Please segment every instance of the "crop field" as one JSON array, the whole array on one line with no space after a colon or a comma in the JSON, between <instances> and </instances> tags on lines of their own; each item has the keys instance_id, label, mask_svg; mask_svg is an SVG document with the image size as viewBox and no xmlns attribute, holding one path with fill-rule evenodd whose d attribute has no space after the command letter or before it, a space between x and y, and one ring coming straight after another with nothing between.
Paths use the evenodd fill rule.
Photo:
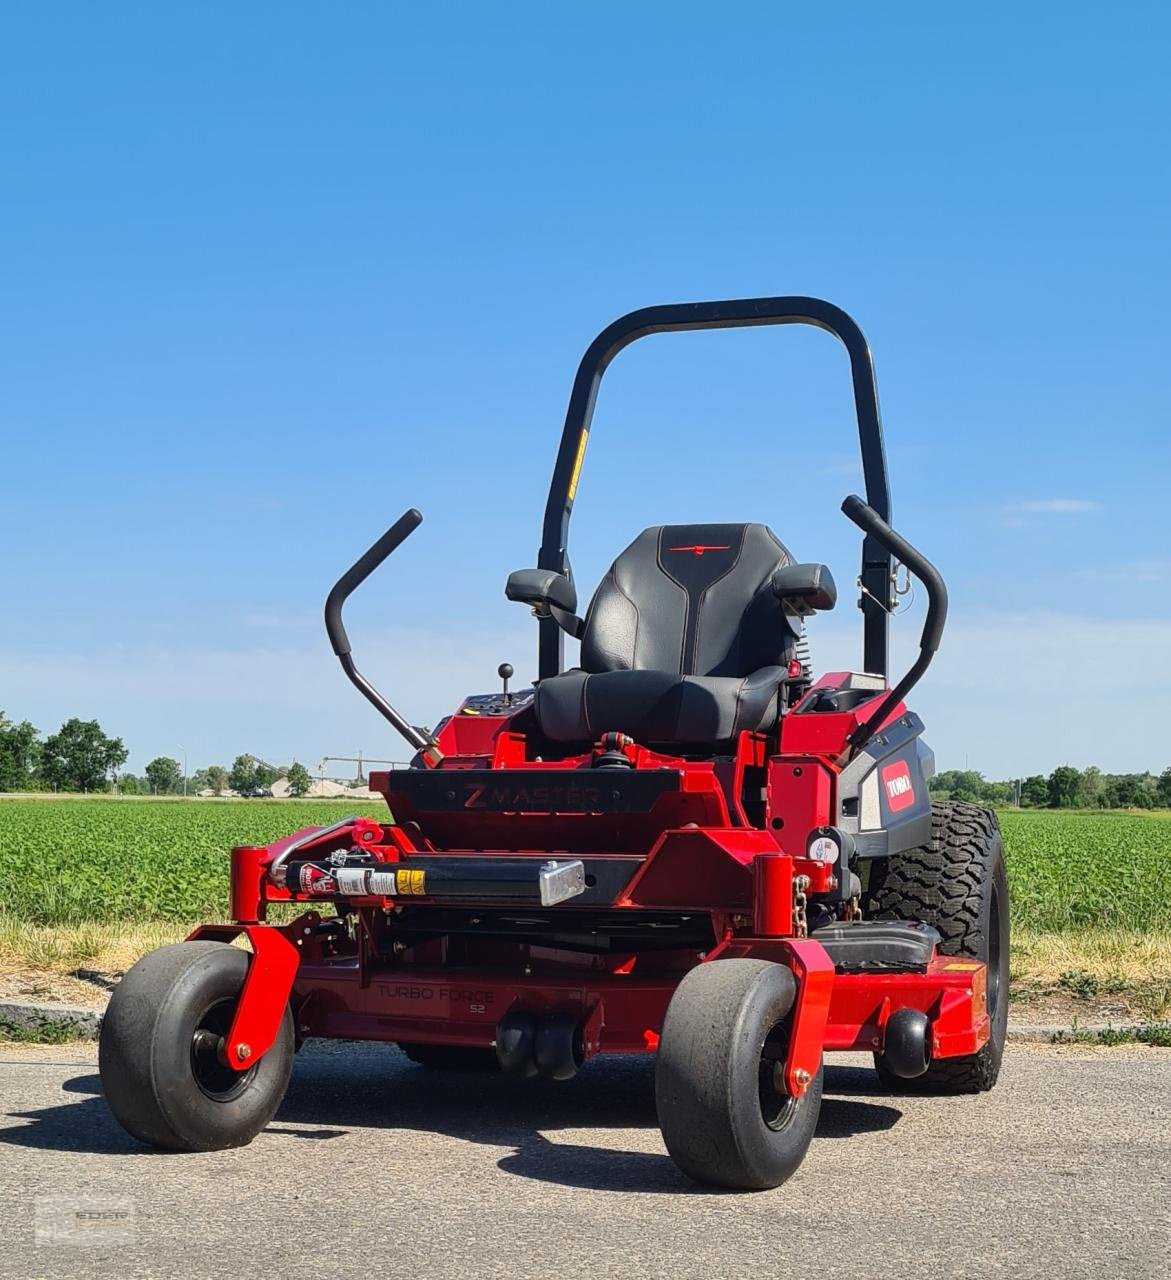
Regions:
<instances>
[{"instance_id":1,"label":"crop field","mask_svg":"<svg viewBox=\"0 0 1171 1280\"><path fill-rule=\"evenodd\" d=\"M226 915L228 851L233 844L266 842L306 826L327 823L354 811L381 817L385 810L378 802L164 802L128 799L0 800L0 877L2 914L38 925L162 921L183 923ZM1118 929L1171 932L1171 813L1010 811L1000 814L1006 844L1015 928L1047 933Z\"/></svg>"},{"instance_id":2,"label":"crop field","mask_svg":"<svg viewBox=\"0 0 1171 1280\"><path fill-rule=\"evenodd\" d=\"M1005 841L1014 925L1044 933L1074 931L1092 928L1162 932L1171 930L1171 812L1075 812L1029 810L1001 812L999 816Z\"/></svg>"},{"instance_id":3,"label":"crop field","mask_svg":"<svg viewBox=\"0 0 1171 1280\"><path fill-rule=\"evenodd\" d=\"M154 920L183 922L226 918L228 854L232 845L269 842L304 827L331 823L351 813L386 814L380 802L161 801L130 799L0 800L0 903L4 914L42 925Z\"/></svg>"}]
</instances>

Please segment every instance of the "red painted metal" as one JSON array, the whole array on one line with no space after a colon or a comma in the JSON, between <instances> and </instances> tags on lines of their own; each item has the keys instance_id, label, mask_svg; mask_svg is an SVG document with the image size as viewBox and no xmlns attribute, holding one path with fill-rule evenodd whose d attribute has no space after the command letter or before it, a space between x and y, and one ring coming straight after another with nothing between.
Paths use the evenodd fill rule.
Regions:
<instances>
[{"instance_id":1,"label":"red painted metal","mask_svg":"<svg viewBox=\"0 0 1171 1280\"><path fill-rule=\"evenodd\" d=\"M660 909L677 909L708 912L716 910L752 912L752 863L758 854L778 852L776 842L767 832L749 828L704 829L697 828L667 832L663 835L616 905Z\"/></svg>"},{"instance_id":2,"label":"red painted metal","mask_svg":"<svg viewBox=\"0 0 1171 1280\"><path fill-rule=\"evenodd\" d=\"M793 710L782 720L780 732L780 750L787 755L821 755L833 758L839 757L849 736L858 725L868 722L883 702L880 689L877 696L846 712L819 712L815 714L802 714L802 710L822 692L843 687L850 673L836 672L825 674L811 687ZM883 718L882 725L891 724L907 712L905 705L900 702Z\"/></svg>"},{"instance_id":3,"label":"red painted metal","mask_svg":"<svg viewBox=\"0 0 1171 1280\"><path fill-rule=\"evenodd\" d=\"M486 1047L493 1043L500 1018L515 1007L538 1015L568 1011L586 1024L586 1041L594 1046L586 1056L599 1052L639 1053L648 1051L648 1034L656 1045L666 1008L685 967L641 977L636 973L620 975L585 968L579 975L565 972L515 972L505 976L493 972L415 965L372 973L368 986L359 983L356 963L303 964L294 988L294 1009L303 1034L324 1037L436 1043Z\"/></svg>"},{"instance_id":4,"label":"red painted metal","mask_svg":"<svg viewBox=\"0 0 1171 1280\"><path fill-rule=\"evenodd\" d=\"M246 1042L253 1062L272 1044L291 993L300 1035L487 1046L508 1009L573 1013L582 1020L586 1052L655 1052L668 1003L682 975L694 964L747 955L785 964L793 970L798 987L786 1074L787 1088L800 1094L819 1067L823 1051L879 1049L890 1012L903 1007L922 1010L931 1021L934 1058L971 1054L988 1039L984 968L974 962L938 956L924 973L834 975L830 960L818 942L794 937L794 878L808 876L810 893L827 890L831 868L804 858L809 832L833 821L838 758L848 734L868 713L866 704L856 713L786 716L779 753L768 755L765 738L743 733L730 760L693 760L658 753L629 742L620 746L635 769L676 771L680 789L666 792L649 813L555 814L470 811L412 813L386 773L372 773L370 783L390 800L396 822L363 819L315 841L311 829L264 848L243 846L232 853L232 926L206 926L191 936L231 938L245 932L255 953L228 1042L229 1056ZM356 846L384 863L408 862L415 853L446 852L472 857L622 856L639 859L610 911L695 913L711 919L713 944L707 950L592 955L512 938L442 935L396 947L396 898L353 898L356 925L331 936L314 931L315 914L282 929L261 925L268 901L317 901L274 884L266 873L273 859L305 834L311 837L298 852L318 857ZM456 715L440 733L444 771L478 768L548 770L559 787L585 777L601 748L560 760L539 760L511 716ZM763 827L750 821L758 778L766 784ZM831 674L813 688L831 687L842 679ZM555 908L573 921L573 902ZM425 896L411 907L429 910Z\"/></svg>"},{"instance_id":5,"label":"red painted metal","mask_svg":"<svg viewBox=\"0 0 1171 1280\"><path fill-rule=\"evenodd\" d=\"M783 848L794 858L804 857L809 833L813 828L830 824L832 820L836 772L823 761L807 756L774 756L769 762L767 771L766 822L775 832Z\"/></svg>"},{"instance_id":6,"label":"red painted metal","mask_svg":"<svg viewBox=\"0 0 1171 1280\"><path fill-rule=\"evenodd\" d=\"M785 1085L790 1095L798 1097L805 1093L821 1065L832 992L835 981L834 965L822 945L811 939L788 939L784 945L788 963L796 978L797 990L793 1011L788 1054L785 1067Z\"/></svg>"},{"instance_id":7,"label":"red painted metal","mask_svg":"<svg viewBox=\"0 0 1171 1280\"><path fill-rule=\"evenodd\" d=\"M263 883L267 869L273 855L268 848L254 846L239 846L232 849L230 857L230 912L233 920L241 924L255 924L264 919L266 898L264 894Z\"/></svg>"},{"instance_id":8,"label":"red painted metal","mask_svg":"<svg viewBox=\"0 0 1171 1280\"><path fill-rule=\"evenodd\" d=\"M655 1052L666 1008L681 976L697 959L680 954L666 960L662 969L642 972L638 963L624 973L579 963L578 971L553 965L501 974L497 964L480 967L417 963L371 970L363 984L355 956L301 962L292 999L302 1034L327 1037L441 1043L470 1046L490 1044L502 1014L515 1007L537 1013L571 1011L586 1020L600 1007L593 1052ZM808 940L743 937L714 952L708 963L719 963L719 957L751 956L789 965L798 979L799 1005L787 1073L816 1072L822 1052L881 1049L883 1027L891 1010L904 1007L923 1011L931 1019L934 1058L965 1056L977 1051L989 1038L983 965L952 971L953 958L939 956L924 974L833 974L822 947Z\"/></svg>"},{"instance_id":9,"label":"red painted metal","mask_svg":"<svg viewBox=\"0 0 1171 1280\"><path fill-rule=\"evenodd\" d=\"M298 947L286 933L295 930L311 930L310 926L298 921L284 928L262 925L204 925L197 928L188 936L188 940L211 939L229 943L242 934L248 938L253 954L224 1048L226 1061L234 1070L243 1071L251 1067L275 1042L289 999L301 957Z\"/></svg>"},{"instance_id":10,"label":"red painted metal","mask_svg":"<svg viewBox=\"0 0 1171 1280\"><path fill-rule=\"evenodd\" d=\"M757 935L773 937L791 936L794 932L793 915L793 860L785 854L775 852L759 854L753 859L753 930Z\"/></svg>"}]
</instances>

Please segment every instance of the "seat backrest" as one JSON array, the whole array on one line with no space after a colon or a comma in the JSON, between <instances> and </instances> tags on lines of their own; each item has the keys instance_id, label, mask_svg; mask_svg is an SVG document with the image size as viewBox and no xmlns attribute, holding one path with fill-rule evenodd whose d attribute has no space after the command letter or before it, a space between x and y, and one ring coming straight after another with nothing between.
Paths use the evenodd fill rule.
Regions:
<instances>
[{"instance_id":1,"label":"seat backrest","mask_svg":"<svg viewBox=\"0 0 1171 1280\"><path fill-rule=\"evenodd\" d=\"M645 530L619 555L596 592L586 614L581 647L581 666L585 671L656 670L688 675L745 676L764 667L786 664L794 654L800 622L785 615L769 584L775 569L793 563L793 558L768 527L754 523L656 526Z\"/></svg>"}]
</instances>

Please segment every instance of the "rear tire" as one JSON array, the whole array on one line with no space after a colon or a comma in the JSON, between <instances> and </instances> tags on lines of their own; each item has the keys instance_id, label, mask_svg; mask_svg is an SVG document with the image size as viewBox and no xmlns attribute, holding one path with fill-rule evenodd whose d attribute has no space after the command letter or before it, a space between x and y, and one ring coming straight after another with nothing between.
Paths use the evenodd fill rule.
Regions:
<instances>
[{"instance_id":1,"label":"rear tire","mask_svg":"<svg viewBox=\"0 0 1171 1280\"><path fill-rule=\"evenodd\" d=\"M916 920L935 926L942 936L942 954L974 958L986 963L988 1008L991 1024L989 1040L975 1055L933 1061L923 1075L910 1079L895 1076L876 1055L876 1067L883 1084L894 1092L973 1093L992 1089L998 1077L1007 1033L1009 967L1009 900L1001 835L994 811L958 800L932 803L932 837L928 844L871 863L865 914L870 918Z\"/></svg>"},{"instance_id":2,"label":"rear tire","mask_svg":"<svg viewBox=\"0 0 1171 1280\"><path fill-rule=\"evenodd\" d=\"M246 1145L270 1122L283 1099L293 1066L294 1036L291 1014L287 1006L275 1044L245 1072L236 1072L224 1062L216 1044L229 1030L250 961L249 953L221 942L195 941L166 946L143 957L126 974L113 993L100 1030L99 1071L106 1102L123 1128L142 1142L168 1150L206 1151Z\"/></svg>"},{"instance_id":3,"label":"rear tire","mask_svg":"<svg viewBox=\"0 0 1171 1280\"><path fill-rule=\"evenodd\" d=\"M482 1073L499 1071L500 1067L494 1050L444 1044L399 1042L399 1048L414 1064L430 1069L467 1073Z\"/></svg>"},{"instance_id":4,"label":"rear tire","mask_svg":"<svg viewBox=\"0 0 1171 1280\"><path fill-rule=\"evenodd\" d=\"M803 1160L818 1122L824 1073L820 1066L803 1097L792 1097L776 1085L784 1066L797 983L786 966L753 959L730 959L701 964L687 973L673 995L664 1021L656 1065L655 1088L659 1122L668 1151L680 1170L699 1183L743 1190L776 1188L793 1174Z\"/></svg>"}]
</instances>

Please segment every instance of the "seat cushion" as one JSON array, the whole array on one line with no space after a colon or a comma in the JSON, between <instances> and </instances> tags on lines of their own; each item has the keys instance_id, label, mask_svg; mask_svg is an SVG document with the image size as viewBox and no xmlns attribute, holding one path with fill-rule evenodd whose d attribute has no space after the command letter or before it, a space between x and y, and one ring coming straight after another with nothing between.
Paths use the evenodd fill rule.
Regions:
<instances>
[{"instance_id":1,"label":"seat cushion","mask_svg":"<svg viewBox=\"0 0 1171 1280\"><path fill-rule=\"evenodd\" d=\"M575 668L537 684L534 710L543 736L556 742L588 742L609 731L626 733L643 744L678 744L714 746L731 742L742 730L762 731L776 724L779 688L786 673L782 666L767 666L744 677L688 676L653 670L625 670L590 673Z\"/></svg>"}]
</instances>

